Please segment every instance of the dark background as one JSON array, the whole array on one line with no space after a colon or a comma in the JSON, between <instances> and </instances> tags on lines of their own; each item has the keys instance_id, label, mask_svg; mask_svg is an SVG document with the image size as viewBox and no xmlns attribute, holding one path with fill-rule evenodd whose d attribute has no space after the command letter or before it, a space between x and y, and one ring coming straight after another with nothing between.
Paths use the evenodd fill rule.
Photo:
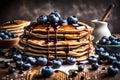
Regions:
<instances>
[{"instance_id":1,"label":"dark background","mask_svg":"<svg viewBox=\"0 0 120 80\"><path fill-rule=\"evenodd\" d=\"M106 10L111 3L114 3L115 5L115 7L111 14L107 20L108 23L109 21L109 28L112 33L120 33L120 4L120 0L0 0L0 24L2 24L7 21L14 19L23 19L27 20L36 21L36 18L40 15L44 15L48 14L53 11L58 11L63 17L67 17L71 15L77 16L78 17L80 21L86 22L87 24L92 25L91 20L96 19L100 20L104 14Z\"/></svg>"}]
</instances>

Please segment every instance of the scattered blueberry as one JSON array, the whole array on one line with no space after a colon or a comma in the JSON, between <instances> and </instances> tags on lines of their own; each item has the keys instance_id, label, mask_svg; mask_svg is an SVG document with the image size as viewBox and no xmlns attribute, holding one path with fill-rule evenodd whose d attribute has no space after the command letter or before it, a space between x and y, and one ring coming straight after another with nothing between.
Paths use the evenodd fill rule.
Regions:
<instances>
[{"instance_id":1,"label":"scattered blueberry","mask_svg":"<svg viewBox=\"0 0 120 80\"><path fill-rule=\"evenodd\" d=\"M62 63L63 63L63 60L60 58L55 59L58 60Z\"/></svg>"},{"instance_id":2,"label":"scattered blueberry","mask_svg":"<svg viewBox=\"0 0 120 80\"><path fill-rule=\"evenodd\" d=\"M105 60L108 59L109 55L109 53L107 52L101 52L100 54L99 52L99 57L101 60Z\"/></svg>"},{"instance_id":3,"label":"scattered blueberry","mask_svg":"<svg viewBox=\"0 0 120 80\"><path fill-rule=\"evenodd\" d=\"M31 64L29 63L24 63L23 65L23 69L26 70L28 70L31 66Z\"/></svg>"},{"instance_id":4,"label":"scattered blueberry","mask_svg":"<svg viewBox=\"0 0 120 80\"><path fill-rule=\"evenodd\" d=\"M115 56L117 59L118 60L120 60L120 54L118 53L116 53Z\"/></svg>"},{"instance_id":5,"label":"scattered blueberry","mask_svg":"<svg viewBox=\"0 0 120 80\"><path fill-rule=\"evenodd\" d=\"M59 60L55 59L54 61L53 59L52 65L53 63L53 67L58 68L62 65L62 62Z\"/></svg>"},{"instance_id":6,"label":"scattered blueberry","mask_svg":"<svg viewBox=\"0 0 120 80\"><path fill-rule=\"evenodd\" d=\"M23 66L24 62L22 61L16 61L16 67L20 67L19 68Z\"/></svg>"},{"instance_id":7,"label":"scattered blueberry","mask_svg":"<svg viewBox=\"0 0 120 80\"><path fill-rule=\"evenodd\" d=\"M67 57L67 63L71 65L72 65L76 63L76 59L72 57Z\"/></svg>"},{"instance_id":8,"label":"scattered blueberry","mask_svg":"<svg viewBox=\"0 0 120 80\"><path fill-rule=\"evenodd\" d=\"M36 63L36 59L32 57L27 57L26 62L31 64L35 64Z\"/></svg>"},{"instance_id":9,"label":"scattered blueberry","mask_svg":"<svg viewBox=\"0 0 120 80\"><path fill-rule=\"evenodd\" d=\"M107 60L109 64L113 63L113 61L117 61L117 58L113 56L109 56Z\"/></svg>"},{"instance_id":10,"label":"scattered blueberry","mask_svg":"<svg viewBox=\"0 0 120 80\"><path fill-rule=\"evenodd\" d=\"M20 54L14 54L13 57L14 62L15 61L20 60L22 60L22 55Z\"/></svg>"},{"instance_id":11,"label":"scattered blueberry","mask_svg":"<svg viewBox=\"0 0 120 80\"><path fill-rule=\"evenodd\" d=\"M99 67L98 63L92 63L91 66L92 70L97 70Z\"/></svg>"},{"instance_id":12,"label":"scattered blueberry","mask_svg":"<svg viewBox=\"0 0 120 80\"><path fill-rule=\"evenodd\" d=\"M50 77L53 73L54 72L52 68L48 66L44 66L42 69L41 73L43 77Z\"/></svg>"},{"instance_id":13,"label":"scattered blueberry","mask_svg":"<svg viewBox=\"0 0 120 80\"><path fill-rule=\"evenodd\" d=\"M84 67L82 66L78 66L78 71L83 71L84 69Z\"/></svg>"},{"instance_id":14,"label":"scattered blueberry","mask_svg":"<svg viewBox=\"0 0 120 80\"><path fill-rule=\"evenodd\" d=\"M39 57L37 60L38 63L43 66L47 64L48 61L47 58L43 57Z\"/></svg>"},{"instance_id":15,"label":"scattered blueberry","mask_svg":"<svg viewBox=\"0 0 120 80\"><path fill-rule=\"evenodd\" d=\"M120 61L113 61L112 65L115 67L119 68L120 70Z\"/></svg>"},{"instance_id":16,"label":"scattered blueberry","mask_svg":"<svg viewBox=\"0 0 120 80\"><path fill-rule=\"evenodd\" d=\"M116 75L119 71L119 69L117 67L109 66L107 70L108 70L108 74L112 76Z\"/></svg>"},{"instance_id":17,"label":"scattered blueberry","mask_svg":"<svg viewBox=\"0 0 120 80\"><path fill-rule=\"evenodd\" d=\"M97 58L93 56L89 56L87 59L90 64L92 63L96 63L97 62Z\"/></svg>"},{"instance_id":18,"label":"scattered blueberry","mask_svg":"<svg viewBox=\"0 0 120 80\"><path fill-rule=\"evenodd\" d=\"M72 71L72 72L71 76L74 77L75 77L79 74L78 73L77 71Z\"/></svg>"}]
</instances>

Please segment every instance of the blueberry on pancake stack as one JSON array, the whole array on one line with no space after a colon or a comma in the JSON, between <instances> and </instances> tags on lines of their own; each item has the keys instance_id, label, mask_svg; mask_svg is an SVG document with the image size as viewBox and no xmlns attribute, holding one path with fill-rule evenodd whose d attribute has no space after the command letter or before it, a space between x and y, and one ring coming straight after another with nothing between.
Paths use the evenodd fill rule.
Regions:
<instances>
[{"instance_id":1,"label":"blueberry on pancake stack","mask_svg":"<svg viewBox=\"0 0 120 80\"><path fill-rule=\"evenodd\" d=\"M46 57L51 60L51 59L62 58L63 60L67 60L67 57L72 57L78 59L76 60L80 60L83 59L83 55L84 57L88 57L93 51L93 47L92 43L93 37L91 34L93 30L93 28L86 24L82 22L78 21L78 18L74 16L70 16L67 18L66 19L61 17L61 15L57 12L53 12L46 16L46 15L39 16L37 19L37 22L31 23L31 25L25 28L24 33L19 43L19 48L22 53L31 56L35 56L37 57L42 56Z\"/></svg>"},{"instance_id":2,"label":"blueberry on pancake stack","mask_svg":"<svg viewBox=\"0 0 120 80\"><path fill-rule=\"evenodd\" d=\"M22 35L24 31L24 27L30 25L30 22L25 20L12 20L8 22L7 22L0 26L0 30L3 30L1 31L6 30L12 33L12 34L16 34L18 36Z\"/></svg>"}]
</instances>

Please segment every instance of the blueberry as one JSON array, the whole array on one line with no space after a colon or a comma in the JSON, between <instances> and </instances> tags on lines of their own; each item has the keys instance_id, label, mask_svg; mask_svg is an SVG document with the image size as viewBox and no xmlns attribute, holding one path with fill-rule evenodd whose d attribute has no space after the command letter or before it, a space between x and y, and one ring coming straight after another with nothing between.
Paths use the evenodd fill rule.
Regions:
<instances>
[{"instance_id":1,"label":"blueberry","mask_svg":"<svg viewBox=\"0 0 120 80\"><path fill-rule=\"evenodd\" d=\"M102 60L106 60L109 56L109 53L107 52L102 52L99 54L99 58Z\"/></svg>"},{"instance_id":2,"label":"blueberry","mask_svg":"<svg viewBox=\"0 0 120 80\"><path fill-rule=\"evenodd\" d=\"M92 63L91 66L92 70L97 70L99 67L98 63Z\"/></svg>"},{"instance_id":3,"label":"blueberry","mask_svg":"<svg viewBox=\"0 0 120 80\"><path fill-rule=\"evenodd\" d=\"M116 40L114 40L110 42L112 43L110 44L114 45L118 45L118 41Z\"/></svg>"},{"instance_id":4,"label":"blueberry","mask_svg":"<svg viewBox=\"0 0 120 80\"><path fill-rule=\"evenodd\" d=\"M10 67L8 70L9 73L11 74L15 72L15 68L14 67Z\"/></svg>"},{"instance_id":5,"label":"blueberry","mask_svg":"<svg viewBox=\"0 0 120 80\"><path fill-rule=\"evenodd\" d=\"M23 69L26 70L28 70L31 66L31 64L29 63L24 63L23 65Z\"/></svg>"},{"instance_id":6,"label":"blueberry","mask_svg":"<svg viewBox=\"0 0 120 80\"><path fill-rule=\"evenodd\" d=\"M76 59L72 57L67 57L67 63L71 65L72 65L76 63Z\"/></svg>"},{"instance_id":7,"label":"blueberry","mask_svg":"<svg viewBox=\"0 0 120 80\"><path fill-rule=\"evenodd\" d=\"M77 71L72 71L72 72L71 76L74 77L75 77L79 74L78 73Z\"/></svg>"},{"instance_id":8,"label":"blueberry","mask_svg":"<svg viewBox=\"0 0 120 80\"><path fill-rule=\"evenodd\" d=\"M116 75L119 71L119 69L117 67L109 66L107 70L108 70L108 74L112 76Z\"/></svg>"},{"instance_id":9,"label":"blueberry","mask_svg":"<svg viewBox=\"0 0 120 80\"><path fill-rule=\"evenodd\" d=\"M61 16L58 12L54 11L56 12L53 12L49 15L55 15L57 17L61 18Z\"/></svg>"},{"instance_id":10,"label":"blueberry","mask_svg":"<svg viewBox=\"0 0 120 80\"><path fill-rule=\"evenodd\" d=\"M48 17L48 21L52 23L53 24L60 22L59 21L59 17L56 16L52 14L53 15L49 15Z\"/></svg>"},{"instance_id":11,"label":"blueberry","mask_svg":"<svg viewBox=\"0 0 120 80\"><path fill-rule=\"evenodd\" d=\"M105 44L107 40L105 39L100 39L99 42L99 44Z\"/></svg>"},{"instance_id":12,"label":"blueberry","mask_svg":"<svg viewBox=\"0 0 120 80\"><path fill-rule=\"evenodd\" d=\"M62 62L61 61L56 59L57 60L53 60L52 65L53 63L53 67L58 68L62 65Z\"/></svg>"},{"instance_id":13,"label":"blueberry","mask_svg":"<svg viewBox=\"0 0 120 80\"><path fill-rule=\"evenodd\" d=\"M102 47L99 48L101 52L105 52L105 49Z\"/></svg>"},{"instance_id":14,"label":"blueberry","mask_svg":"<svg viewBox=\"0 0 120 80\"><path fill-rule=\"evenodd\" d=\"M119 40L117 44L120 45L120 41Z\"/></svg>"},{"instance_id":15,"label":"blueberry","mask_svg":"<svg viewBox=\"0 0 120 80\"><path fill-rule=\"evenodd\" d=\"M84 67L82 66L78 66L78 71L83 71L84 69Z\"/></svg>"},{"instance_id":16,"label":"blueberry","mask_svg":"<svg viewBox=\"0 0 120 80\"><path fill-rule=\"evenodd\" d=\"M105 49L101 47L100 48L98 47L96 48L95 49L95 53L99 55L100 52L105 52Z\"/></svg>"},{"instance_id":17,"label":"blueberry","mask_svg":"<svg viewBox=\"0 0 120 80\"><path fill-rule=\"evenodd\" d=\"M120 54L118 53L116 53L115 56L117 59L118 60L120 60Z\"/></svg>"},{"instance_id":18,"label":"blueberry","mask_svg":"<svg viewBox=\"0 0 120 80\"><path fill-rule=\"evenodd\" d=\"M120 61L113 61L112 65L115 67L119 68L120 70Z\"/></svg>"},{"instance_id":19,"label":"blueberry","mask_svg":"<svg viewBox=\"0 0 120 80\"><path fill-rule=\"evenodd\" d=\"M60 58L55 59L58 60L62 63L63 63L63 60Z\"/></svg>"},{"instance_id":20,"label":"blueberry","mask_svg":"<svg viewBox=\"0 0 120 80\"><path fill-rule=\"evenodd\" d=\"M92 63L96 63L97 62L97 58L93 56L91 56L87 58L88 62L91 64Z\"/></svg>"},{"instance_id":21,"label":"blueberry","mask_svg":"<svg viewBox=\"0 0 120 80\"><path fill-rule=\"evenodd\" d=\"M47 58L43 57L39 57L37 60L38 63L43 66L44 65L46 65L48 61Z\"/></svg>"},{"instance_id":22,"label":"blueberry","mask_svg":"<svg viewBox=\"0 0 120 80\"><path fill-rule=\"evenodd\" d=\"M17 61L18 60L22 60L22 55L20 54L14 54L13 56L13 60Z\"/></svg>"},{"instance_id":23,"label":"blueberry","mask_svg":"<svg viewBox=\"0 0 120 80\"><path fill-rule=\"evenodd\" d=\"M77 24L78 22L78 18L74 16L69 16L67 19L68 23L71 24Z\"/></svg>"},{"instance_id":24,"label":"blueberry","mask_svg":"<svg viewBox=\"0 0 120 80\"><path fill-rule=\"evenodd\" d=\"M4 35L4 38L2 39L9 39L9 36L8 35Z\"/></svg>"},{"instance_id":25,"label":"blueberry","mask_svg":"<svg viewBox=\"0 0 120 80\"><path fill-rule=\"evenodd\" d=\"M41 17L40 15L37 19L37 21L39 24L43 24L47 22L47 16L42 15Z\"/></svg>"},{"instance_id":26,"label":"blueberry","mask_svg":"<svg viewBox=\"0 0 120 80\"><path fill-rule=\"evenodd\" d=\"M36 63L36 59L32 57L27 57L26 61L28 62L26 63L35 64Z\"/></svg>"},{"instance_id":27,"label":"blueberry","mask_svg":"<svg viewBox=\"0 0 120 80\"><path fill-rule=\"evenodd\" d=\"M50 77L53 73L54 72L52 68L48 66L44 66L46 67L43 67L41 73L43 77Z\"/></svg>"},{"instance_id":28,"label":"blueberry","mask_svg":"<svg viewBox=\"0 0 120 80\"><path fill-rule=\"evenodd\" d=\"M110 41L106 41L105 45L106 44L107 45L111 45L112 42Z\"/></svg>"},{"instance_id":29,"label":"blueberry","mask_svg":"<svg viewBox=\"0 0 120 80\"><path fill-rule=\"evenodd\" d=\"M12 34L11 36L12 38L16 38L18 36L16 34Z\"/></svg>"},{"instance_id":30,"label":"blueberry","mask_svg":"<svg viewBox=\"0 0 120 80\"><path fill-rule=\"evenodd\" d=\"M110 65L113 61L117 61L117 58L113 56L109 56L107 60L109 64L110 62Z\"/></svg>"},{"instance_id":31,"label":"blueberry","mask_svg":"<svg viewBox=\"0 0 120 80\"><path fill-rule=\"evenodd\" d=\"M109 40L111 41L116 40L116 37L111 35L110 37L109 35Z\"/></svg>"},{"instance_id":32,"label":"blueberry","mask_svg":"<svg viewBox=\"0 0 120 80\"><path fill-rule=\"evenodd\" d=\"M7 31L3 31L5 35L8 35L10 37L12 34L11 33Z\"/></svg>"},{"instance_id":33,"label":"blueberry","mask_svg":"<svg viewBox=\"0 0 120 80\"><path fill-rule=\"evenodd\" d=\"M68 24L67 20L63 19L60 19L59 22L59 24L64 26L67 25L68 25Z\"/></svg>"},{"instance_id":34,"label":"blueberry","mask_svg":"<svg viewBox=\"0 0 120 80\"><path fill-rule=\"evenodd\" d=\"M5 34L2 32L0 32L0 37L3 38Z\"/></svg>"},{"instance_id":35,"label":"blueberry","mask_svg":"<svg viewBox=\"0 0 120 80\"><path fill-rule=\"evenodd\" d=\"M10 62L4 62L4 67L8 68L10 66Z\"/></svg>"},{"instance_id":36,"label":"blueberry","mask_svg":"<svg viewBox=\"0 0 120 80\"><path fill-rule=\"evenodd\" d=\"M25 63L22 61L17 61L16 63L16 67L23 67L21 66Z\"/></svg>"}]
</instances>

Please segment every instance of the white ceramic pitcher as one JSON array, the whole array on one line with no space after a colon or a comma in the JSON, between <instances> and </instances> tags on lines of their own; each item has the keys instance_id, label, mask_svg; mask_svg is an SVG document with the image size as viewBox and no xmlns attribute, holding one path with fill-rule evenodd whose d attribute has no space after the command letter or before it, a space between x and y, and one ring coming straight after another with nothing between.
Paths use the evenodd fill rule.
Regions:
<instances>
[{"instance_id":1,"label":"white ceramic pitcher","mask_svg":"<svg viewBox=\"0 0 120 80\"><path fill-rule=\"evenodd\" d=\"M109 37L111 34L111 33L108 27L108 23L106 22L96 20L92 20L92 22L94 25L94 29L93 34L94 38L93 43L97 43L95 42L101 39L101 37L105 36Z\"/></svg>"}]
</instances>

